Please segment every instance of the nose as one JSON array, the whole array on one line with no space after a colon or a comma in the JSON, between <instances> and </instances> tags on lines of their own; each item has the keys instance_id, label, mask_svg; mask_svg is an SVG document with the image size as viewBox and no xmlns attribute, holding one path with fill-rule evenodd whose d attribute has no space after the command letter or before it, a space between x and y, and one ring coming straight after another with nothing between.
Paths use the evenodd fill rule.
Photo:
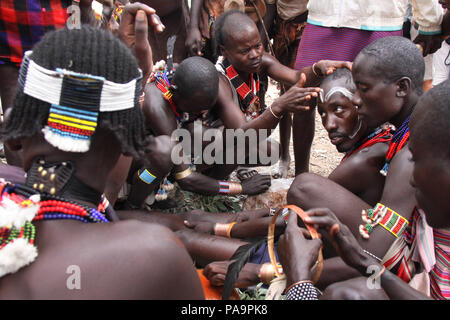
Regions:
<instances>
[{"instance_id":1,"label":"nose","mask_svg":"<svg viewBox=\"0 0 450 320\"><path fill-rule=\"evenodd\" d=\"M357 107L358 111L361 109L362 104L362 100L360 95L359 90L356 90L352 98L352 103Z\"/></svg>"},{"instance_id":2,"label":"nose","mask_svg":"<svg viewBox=\"0 0 450 320\"><path fill-rule=\"evenodd\" d=\"M328 115L330 116L326 116L326 117L324 120L324 128L329 132L331 132L338 128L337 124L336 117L332 115Z\"/></svg>"}]
</instances>

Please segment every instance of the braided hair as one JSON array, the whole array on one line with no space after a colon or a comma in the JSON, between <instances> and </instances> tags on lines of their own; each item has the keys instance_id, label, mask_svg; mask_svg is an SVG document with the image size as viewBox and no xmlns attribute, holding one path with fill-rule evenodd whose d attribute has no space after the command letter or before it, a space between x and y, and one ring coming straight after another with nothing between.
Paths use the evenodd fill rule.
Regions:
<instances>
[{"instance_id":1,"label":"braided hair","mask_svg":"<svg viewBox=\"0 0 450 320\"><path fill-rule=\"evenodd\" d=\"M108 80L117 83L126 83L140 76L137 62L129 49L118 39L109 32L87 26L81 28L72 30L62 29L47 33L43 38L34 48L30 58L39 65L47 69L53 70L60 68L80 73L103 77ZM28 137L38 134L46 124L49 114L50 104L27 95L18 90L10 112L0 132L0 139L4 141L14 139ZM122 151L135 157L143 157L146 141L144 122L138 99L136 99L134 108L112 112L99 112L98 127L110 130L120 143Z\"/></svg>"}]
</instances>

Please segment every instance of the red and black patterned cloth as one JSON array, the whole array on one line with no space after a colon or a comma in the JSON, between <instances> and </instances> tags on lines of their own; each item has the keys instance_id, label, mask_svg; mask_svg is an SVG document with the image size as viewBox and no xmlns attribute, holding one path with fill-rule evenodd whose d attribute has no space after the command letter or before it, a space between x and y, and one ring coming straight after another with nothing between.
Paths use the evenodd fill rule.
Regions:
<instances>
[{"instance_id":1,"label":"red and black patterned cloth","mask_svg":"<svg viewBox=\"0 0 450 320\"><path fill-rule=\"evenodd\" d=\"M20 66L24 52L32 49L35 44L42 38L45 33L56 29L65 27L68 17L67 8L72 4L72 0L1 0L0 7L0 64L11 64Z\"/></svg>"}]
</instances>

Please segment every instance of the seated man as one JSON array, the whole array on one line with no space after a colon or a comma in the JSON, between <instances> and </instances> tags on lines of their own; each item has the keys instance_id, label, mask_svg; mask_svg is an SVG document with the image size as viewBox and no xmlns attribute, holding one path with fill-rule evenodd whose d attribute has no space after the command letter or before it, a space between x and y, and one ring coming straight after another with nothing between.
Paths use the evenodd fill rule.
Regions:
<instances>
[{"instance_id":1,"label":"seated man","mask_svg":"<svg viewBox=\"0 0 450 320\"><path fill-rule=\"evenodd\" d=\"M368 256L355 236L329 209L313 209L307 212L309 217L305 222L318 226L322 234L329 234L345 263L357 270L364 278L334 284L324 292L323 298L340 299L358 299L367 297L366 292L371 291L377 293L378 298L383 297L395 300L406 299L410 300L429 299L449 300L450 296L449 292L450 256L447 245L450 232L450 202L448 196L450 189L449 145L450 139L448 131L450 115L450 81L447 80L424 94L418 102L411 116L410 127L411 136L408 146L412 156L413 170L409 181L414 190L419 209L415 212L410 224L397 242L404 251L401 255L404 265L408 266L412 281L401 278L372 257ZM286 236L280 236L278 249L281 261L287 272L287 287L291 289L286 293L290 299L306 298L305 292L312 293L317 298L317 293L311 282L310 266L316 261L309 258L317 255L317 240L313 241L306 240L295 224L295 217L290 218ZM371 269L371 279L366 278ZM365 286L361 285L365 281Z\"/></svg>"},{"instance_id":2,"label":"seated man","mask_svg":"<svg viewBox=\"0 0 450 320\"><path fill-rule=\"evenodd\" d=\"M358 112L369 128L376 128L389 121L397 128L390 143L382 173L389 169L379 203L373 212L395 211L392 215L397 218L399 228L405 225L405 221L412 217L416 203L413 190L407 182L411 173L408 150L404 147L409 139L408 124L409 117L422 92L422 84L424 65L420 50L409 40L398 37L389 37L376 41L367 47L358 55L353 67L353 76L357 89L352 101L359 107ZM395 260L388 260L395 253L394 249L385 257L387 251L403 229L394 229L389 232L382 228L373 228L374 223L366 217L366 211L371 205L334 181L311 174L302 174L294 180L287 197L288 204L294 204L306 210L319 207L329 207L360 241L367 253L385 259L386 267L401 272ZM317 285L322 289L334 282L351 278L359 275L352 269L347 267L339 257L333 258L332 250L326 250L326 255L331 258L325 261L323 274ZM364 215L361 219L361 210ZM388 207L393 209L383 209Z\"/></svg>"},{"instance_id":3,"label":"seated man","mask_svg":"<svg viewBox=\"0 0 450 320\"><path fill-rule=\"evenodd\" d=\"M130 221L110 223L104 214L100 196L104 189L108 175L122 152L140 158L146 142L143 119L138 102L141 89L142 74L135 59L127 48L110 33L84 26L79 30L60 30L47 34L26 58L21 68L18 92L10 113L1 132L1 138L14 150L21 148L23 152L23 166L28 176L24 185L13 185L2 180L2 219L0 275L0 299L202 299L203 295L200 282L188 254L177 238L168 229L155 225ZM146 26L155 10L145 7L137 15L136 21L141 23L138 29ZM79 270L80 281L72 287L68 278L72 270ZM117 260L133 262L118 265Z\"/></svg>"},{"instance_id":4,"label":"seated man","mask_svg":"<svg viewBox=\"0 0 450 320\"><path fill-rule=\"evenodd\" d=\"M232 10L221 15L217 21L215 32L218 48L221 54L216 66L220 72L219 93L217 102L209 112L204 123L207 127L211 122L217 127L220 123L226 129L241 129L245 132L252 130L273 130L277 125L284 114L291 112L303 112L311 108L302 106L317 96L318 88L301 88L317 84L322 77L341 67L351 68L349 63L332 61L320 61L313 67L309 67L296 71L280 64L276 59L265 52L255 23L243 12ZM275 80L293 87L275 101L272 105L267 108L263 105L259 88L259 76L266 74ZM214 176L220 173L231 172L238 167L236 163L228 165L218 165L209 169L209 174ZM269 151L273 149L280 149L267 139L266 141L258 141L258 148L264 148Z\"/></svg>"},{"instance_id":5,"label":"seated man","mask_svg":"<svg viewBox=\"0 0 450 320\"><path fill-rule=\"evenodd\" d=\"M377 40L362 50L355 60L352 71L356 89L353 101L358 107L359 116L366 122L369 128L375 128L386 122L392 123L396 128L386 154L386 160L380 174L387 175L381 198L374 209L367 210L372 206L333 181L315 175L304 174L297 177L288 193L288 203L297 205L305 210L320 207L330 208L355 236L367 254L377 258L389 269L406 279L410 276L405 272L401 260L389 259L398 253L392 245L412 218L416 204L413 188L408 183L412 170L411 163L408 159L410 155L406 147L409 137L409 122L410 116L422 92L422 84L424 69L424 62L420 50L410 41L401 37L388 37ZM332 258L325 262L323 275L318 284L321 289L334 282L352 278L358 274L344 264L340 258ZM377 220L391 216L393 224ZM378 221L383 227L376 228Z\"/></svg>"}]
</instances>

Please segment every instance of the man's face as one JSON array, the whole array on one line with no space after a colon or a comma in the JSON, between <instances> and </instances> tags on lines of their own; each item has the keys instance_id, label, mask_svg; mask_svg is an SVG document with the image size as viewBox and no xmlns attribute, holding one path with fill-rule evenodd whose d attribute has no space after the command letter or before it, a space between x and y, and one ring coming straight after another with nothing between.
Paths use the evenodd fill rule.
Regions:
<instances>
[{"instance_id":1,"label":"man's face","mask_svg":"<svg viewBox=\"0 0 450 320\"><path fill-rule=\"evenodd\" d=\"M374 65L373 57L363 55L358 56L353 65L352 72L353 77L356 87L356 91L352 102L359 107L358 111L361 118L366 122L368 127L373 129L390 120L396 116L400 111L402 107L402 103L401 99L396 99L397 93L397 86L396 82L388 83L385 78L377 76L373 73Z\"/></svg>"},{"instance_id":2,"label":"man's face","mask_svg":"<svg viewBox=\"0 0 450 320\"><path fill-rule=\"evenodd\" d=\"M244 25L240 32L233 33L229 32L227 36L226 47L222 48L223 57L228 58L228 60L238 72L253 73L257 73L260 69L264 50L258 30L255 24L250 25Z\"/></svg>"},{"instance_id":3,"label":"man's face","mask_svg":"<svg viewBox=\"0 0 450 320\"><path fill-rule=\"evenodd\" d=\"M424 141L426 138L421 138L420 133L415 128L417 127L416 123L421 120L412 118L410 124L411 137L408 145L412 156L410 160L414 163L413 172L409 183L415 188L415 195L418 205L425 212L427 223L434 228L446 228L450 227L448 215L450 212L450 158L437 153L436 149L429 147L432 142ZM447 153L447 149L441 151Z\"/></svg>"},{"instance_id":4,"label":"man's face","mask_svg":"<svg viewBox=\"0 0 450 320\"><path fill-rule=\"evenodd\" d=\"M337 91L330 96L326 102L318 104L318 111L324 127L327 131L332 144L334 144L339 152L346 152L350 150L360 138L360 133L361 129L356 106L352 102L352 101L341 92ZM348 89L345 83L342 79L337 79L339 80L329 82L322 87L324 96L333 88L340 87ZM349 137L354 135L353 139Z\"/></svg>"}]
</instances>

